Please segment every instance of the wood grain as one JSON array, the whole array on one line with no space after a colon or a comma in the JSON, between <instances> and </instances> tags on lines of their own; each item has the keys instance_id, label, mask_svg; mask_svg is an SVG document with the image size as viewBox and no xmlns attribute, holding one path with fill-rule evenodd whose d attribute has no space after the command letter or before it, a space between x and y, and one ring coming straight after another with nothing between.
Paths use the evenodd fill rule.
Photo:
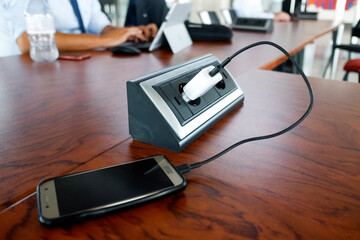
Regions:
<instances>
[{"instance_id":1,"label":"wood grain","mask_svg":"<svg viewBox=\"0 0 360 240\"><path fill-rule=\"evenodd\" d=\"M331 22L323 21L315 22L319 31L308 27L314 25L310 20L276 25L273 33L234 32L233 42L199 42L175 55L165 49L132 57L126 56L115 57L105 51L91 52L93 58L79 62L59 60L52 63L33 63L28 55L0 58L0 212L33 192L37 184L44 179L69 172L114 146L129 138L127 123L126 81L212 52L221 60L242 47L259 40L270 40L278 43L293 53L313 39L334 29ZM284 60L281 53L269 47L260 47L239 57L229 68L233 74L239 74L251 68L270 67Z\"/></svg>"},{"instance_id":2,"label":"wood grain","mask_svg":"<svg viewBox=\"0 0 360 240\"><path fill-rule=\"evenodd\" d=\"M135 208L63 227L48 228L42 227L37 219L36 194L31 196L0 215L0 239L360 239L360 233L360 138L360 85L312 78L311 81L316 95L314 108L309 117L298 127L289 133L274 139L246 144L233 150L217 160L187 174L188 185L184 192ZM244 138L277 131L289 125L302 114L308 103L308 97L304 84L299 76L280 73L255 70L236 77L246 96L245 104L232 112L182 152L178 154L129 139L80 167L76 171L88 170L134 160L151 155L164 154L176 165L204 160L237 141Z\"/></svg>"},{"instance_id":3,"label":"wood grain","mask_svg":"<svg viewBox=\"0 0 360 240\"><path fill-rule=\"evenodd\" d=\"M150 155L165 154L177 165L203 160L240 139L279 130L297 118L300 112L305 110L308 99L303 85L296 76L256 71L241 75L250 69L271 69L283 61L284 57L277 50L263 46L242 54L227 67L235 77L246 94L245 103L232 112L181 153L177 154L131 140L128 132L126 91L125 87L126 81L210 53L222 60L232 53L249 44L263 40L274 41L294 54L316 38L332 30L337 26L325 21L300 21L287 24L277 23L272 33L235 32L231 42L199 42L175 55L165 49L132 57L114 56L105 51L93 51L91 59L78 62L60 60L53 63L33 63L28 55L0 58L0 239L102 239L152 239L210 238L220 239L247 238L251 239L268 238L297 239L301 238L356 239L359 235L359 134L359 86L313 79L316 90L317 105L307 121L292 133L270 142L266 141L247 145L232 152L215 162L188 175L189 186L185 192L129 211L61 228L49 229L42 227L37 220L36 195L33 194L38 183L47 178L75 171L87 170L133 160Z\"/></svg>"}]
</instances>

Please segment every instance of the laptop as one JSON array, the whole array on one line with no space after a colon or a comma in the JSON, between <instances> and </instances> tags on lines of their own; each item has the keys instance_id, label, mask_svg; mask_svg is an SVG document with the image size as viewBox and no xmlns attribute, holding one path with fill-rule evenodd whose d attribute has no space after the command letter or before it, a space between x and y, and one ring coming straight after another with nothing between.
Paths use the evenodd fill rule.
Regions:
<instances>
[{"instance_id":1,"label":"laptop","mask_svg":"<svg viewBox=\"0 0 360 240\"><path fill-rule=\"evenodd\" d=\"M261 32L271 32L273 29L273 19L257 18L249 18L237 17L235 21L233 23L232 28L235 30L256 31Z\"/></svg>"},{"instance_id":2,"label":"laptop","mask_svg":"<svg viewBox=\"0 0 360 240\"><path fill-rule=\"evenodd\" d=\"M176 47L177 44L176 41L182 42L190 40L191 42L190 35L187 39L187 36L180 36L180 34L177 34L177 38L182 38L183 37L186 39L175 39L171 36L171 32L167 34L167 31L171 31L168 29L176 28L180 25L184 25L184 21L186 20L191 9L191 3L173 3L170 8L154 39L150 42L138 42L140 43L132 42L126 42L120 46L129 46L137 48L143 51L152 51L156 50L162 46L167 39L171 47L172 43ZM173 52L174 52L173 48L172 47ZM184 43L179 43L182 44Z\"/></svg>"},{"instance_id":3,"label":"laptop","mask_svg":"<svg viewBox=\"0 0 360 240\"><path fill-rule=\"evenodd\" d=\"M226 24L231 25L233 30L255 31L262 32L269 32L273 30L273 19L261 18L260 18L238 17L235 10L233 9L222 9L222 14L225 20Z\"/></svg>"}]
</instances>

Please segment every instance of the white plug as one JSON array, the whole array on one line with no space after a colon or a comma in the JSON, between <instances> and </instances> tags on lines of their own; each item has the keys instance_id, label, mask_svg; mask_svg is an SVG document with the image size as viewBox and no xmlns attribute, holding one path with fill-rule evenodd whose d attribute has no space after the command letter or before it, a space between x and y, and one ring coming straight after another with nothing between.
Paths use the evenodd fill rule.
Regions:
<instances>
[{"instance_id":1,"label":"white plug","mask_svg":"<svg viewBox=\"0 0 360 240\"><path fill-rule=\"evenodd\" d=\"M189 102L198 98L205 94L208 91L213 87L220 81L222 80L222 75L219 73L215 74L212 78L209 74L215 67L214 66L210 66L203 69L185 85L183 89L182 98L187 102Z\"/></svg>"}]
</instances>

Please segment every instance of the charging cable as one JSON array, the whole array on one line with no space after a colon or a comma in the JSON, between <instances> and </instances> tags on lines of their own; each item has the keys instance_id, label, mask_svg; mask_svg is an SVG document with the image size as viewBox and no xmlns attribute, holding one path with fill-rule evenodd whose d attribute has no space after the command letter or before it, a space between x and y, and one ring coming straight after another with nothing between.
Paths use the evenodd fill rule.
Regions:
<instances>
[{"instance_id":1,"label":"charging cable","mask_svg":"<svg viewBox=\"0 0 360 240\"><path fill-rule=\"evenodd\" d=\"M310 83L308 79L300 67L289 53L285 49L278 45L272 42L268 41L262 41L249 45L239 50L225 60L220 64L212 69L209 73L210 77L212 77L219 73L231 60L241 53L251 48L261 45L270 45L276 48L285 54L287 58L291 61L298 71L302 77L307 87L309 93L310 99L309 105L307 109L303 115L295 122L286 128L277 132L271 134L255 137L248 138L237 142L215 155L203 161L190 164L184 164L176 167L179 172L183 174L189 172L193 169L198 168L204 165L213 161L226 153L239 146L246 143L256 141L268 139L276 137L281 135L291 130L300 124L310 113L314 103L314 96L312 88Z\"/></svg>"}]
</instances>

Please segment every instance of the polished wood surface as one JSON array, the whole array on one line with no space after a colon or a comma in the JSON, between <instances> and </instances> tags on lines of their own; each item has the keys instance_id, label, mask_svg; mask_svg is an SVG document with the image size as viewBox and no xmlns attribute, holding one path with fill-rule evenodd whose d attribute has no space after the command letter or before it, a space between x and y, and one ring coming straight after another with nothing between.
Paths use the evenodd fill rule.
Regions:
<instances>
[{"instance_id":1,"label":"polished wood surface","mask_svg":"<svg viewBox=\"0 0 360 240\"><path fill-rule=\"evenodd\" d=\"M249 70L257 68L270 69L285 60L280 52L265 45L242 54L227 67L236 76L246 96L246 103L234 111L180 154L132 141L128 133L126 93L125 85L126 81L212 52L221 60L242 47L259 40L271 40L281 45L293 54L318 37L334 29L330 22L299 21L288 24L276 24L273 33L234 32L232 43L197 43L174 56L167 49L132 57L115 57L106 52L92 52L92 59L76 62L59 60L53 63L33 63L28 56L0 58L0 239L39 238L125 238L129 239L150 237L159 238L190 238L190 234L224 238L272 236L286 239L301 236L332 236L324 230L335 227L334 236L358 236L359 196L355 188L359 188L359 137L359 111L358 85L330 82L318 79L312 81L322 95L312 114L306 122L292 133L272 141L250 144L233 151L217 161L188 175L189 186L185 192L180 194L140 208L79 224L63 229L51 230L41 227L37 219L36 196L34 192L37 184L44 179L66 173L105 166L156 154L166 154L176 166L184 162L192 162L205 159L239 139L278 130L295 119L307 104L306 91L297 76L256 71L240 75ZM288 79L296 79L288 85Z\"/></svg>"},{"instance_id":2,"label":"polished wood surface","mask_svg":"<svg viewBox=\"0 0 360 240\"><path fill-rule=\"evenodd\" d=\"M274 139L246 144L237 148L211 163L186 174L188 185L184 192L132 209L64 227L44 228L37 219L36 194L31 196L0 215L0 239L185 239L360 239L360 150L360 103L360 84L340 82L311 78L316 98L314 108L309 116L301 125L290 132ZM284 128L297 119L306 109L308 102L308 94L301 78L295 75L257 70L253 70L236 77L246 96L244 104L228 115L180 154L174 153L129 139L80 167L76 171L88 170L125 162L157 154L164 154L176 165L204 160L240 139L274 132Z\"/></svg>"},{"instance_id":3,"label":"polished wood surface","mask_svg":"<svg viewBox=\"0 0 360 240\"><path fill-rule=\"evenodd\" d=\"M59 60L53 63L33 63L28 55L0 58L0 182L0 212L33 192L36 186L41 180L69 172L114 146L129 138L127 123L127 113L125 81L210 53L222 60L241 48L258 41L269 40L278 43L293 54L317 37L334 29L336 25L329 21L300 21L289 23L276 23L273 33L235 32L231 42L199 42L175 55L166 50L161 50L132 57L113 57L107 52L92 52L93 58L78 62ZM284 56L277 50L269 46L261 46L244 53L233 61L228 67L233 74L239 74L253 68L271 69L284 60Z\"/></svg>"}]
</instances>

